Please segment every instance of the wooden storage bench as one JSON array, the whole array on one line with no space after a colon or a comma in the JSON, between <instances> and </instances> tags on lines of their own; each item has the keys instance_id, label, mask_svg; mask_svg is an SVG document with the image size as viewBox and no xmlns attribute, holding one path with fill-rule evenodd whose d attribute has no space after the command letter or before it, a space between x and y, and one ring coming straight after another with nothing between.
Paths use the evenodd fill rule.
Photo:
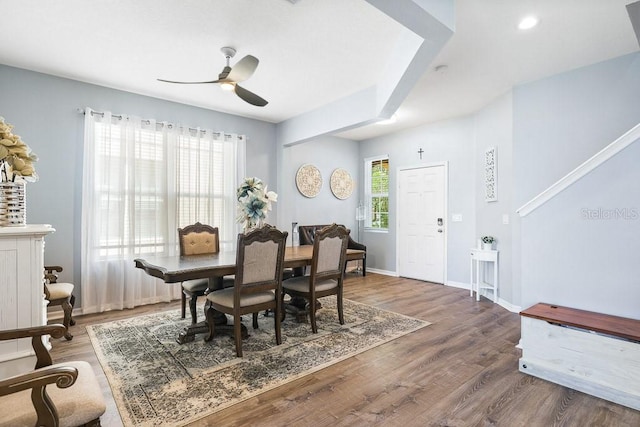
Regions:
<instances>
[{"instance_id":1,"label":"wooden storage bench","mask_svg":"<svg viewBox=\"0 0 640 427\"><path fill-rule=\"evenodd\" d=\"M540 303L521 312L521 338L522 356L519 362L519 371L635 409L640 411L640 320L620 317Z\"/></svg>"}]
</instances>

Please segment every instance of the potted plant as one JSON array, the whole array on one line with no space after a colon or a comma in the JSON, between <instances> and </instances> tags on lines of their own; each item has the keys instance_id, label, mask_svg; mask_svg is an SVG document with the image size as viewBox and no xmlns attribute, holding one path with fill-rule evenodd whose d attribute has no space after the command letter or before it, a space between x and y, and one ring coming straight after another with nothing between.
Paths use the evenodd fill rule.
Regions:
<instances>
[{"instance_id":1,"label":"potted plant","mask_svg":"<svg viewBox=\"0 0 640 427\"><path fill-rule=\"evenodd\" d=\"M482 248L484 250L492 250L493 248L493 243L497 240L492 236L483 236L482 238L481 236Z\"/></svg>"}]
</instances>

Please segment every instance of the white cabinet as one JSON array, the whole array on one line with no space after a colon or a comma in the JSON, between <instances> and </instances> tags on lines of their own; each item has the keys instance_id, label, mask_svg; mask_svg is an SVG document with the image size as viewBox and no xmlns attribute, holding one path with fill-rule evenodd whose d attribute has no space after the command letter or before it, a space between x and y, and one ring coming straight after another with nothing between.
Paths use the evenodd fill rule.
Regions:
<instances>
[{"instance_id":1,"label":"white cabinet","mask_svg":"<svg viewBox=\"0 0 640 427\"><path fill-rule=\"evenodd\" d=\"M20 227L0 227L0 330L32 327L46 324L46 307L47 303L44 297L44 236L55 231L50 225L27 225ZM0 342L0 378L5 378L18 372L32 370L35 365L35 358L32 348L30 339L21 339Z\"/></svg>"},{"instance_id":2,"label":"white cabinet","mask_svg":"<svg viewBox=\"0 0 640 427\"><path fill-rule=\"evenodd\" d=\"M472 297L475 290L477 302L479 301L481 292L484 290L488 290L492 291L493 303L497 302L498 294L498 250L471 249L470 282L471 286L470 290L470 294ZM487 271L488 263L493 263L493 279L490 283L487 278Z\"/></svg>"}]
</instances>

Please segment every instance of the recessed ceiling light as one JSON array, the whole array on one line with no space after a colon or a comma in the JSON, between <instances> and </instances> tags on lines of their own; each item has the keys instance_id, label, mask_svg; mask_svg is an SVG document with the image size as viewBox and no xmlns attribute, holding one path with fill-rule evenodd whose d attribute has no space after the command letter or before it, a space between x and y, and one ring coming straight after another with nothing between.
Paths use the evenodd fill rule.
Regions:
<instances>
[{"instance_id":1,"label":"recessed ceiling light","mask_svg":"<svg viewBox=\"0 0 640 427\"><path fill-rule=\"evenodd\" d=\"M534 27L538 24L539 20L536 16L527 16L520 21L518 25L518 29L525 30L530 29Z\"/></svg>"}]
</instances>

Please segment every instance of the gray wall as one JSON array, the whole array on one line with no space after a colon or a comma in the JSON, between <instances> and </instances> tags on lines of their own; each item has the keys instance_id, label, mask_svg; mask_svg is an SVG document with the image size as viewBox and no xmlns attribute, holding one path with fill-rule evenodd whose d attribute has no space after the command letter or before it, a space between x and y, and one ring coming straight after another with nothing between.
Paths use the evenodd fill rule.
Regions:
<instances>
[{"instance_id":1,"label":"gray wall","mask_svg":"<svg viewBox=\"0 0 640 427\"><path fill-rule=\"evenodd\" d=\"M520 229L513 231L521 248L521 258L514 260L515 268L521 269L522 305L523 309L537 302L546 302L636 318L640 318L640 296L637 284L640 271L637 260L640 234L640 220L631 218L587 220L581 217L582 209L640 209L640 189L638 177L639 150L636 143L537 210L520 220ZM514 88L514 140L513 144L514 208L522 205L640 122L640 53L635 53Z\"/></svg>"},{"instance_id":2,"label":"gray wall","mask_svg":"<svg viewBox=\"0 0 640 427\"><path fill-rule=\"evenodd\" d=\"M370 157L388 154L390 167L390 228L388 233L369 231L364 233L364 242L367 246L368 267L395 273L396 267L396 238L397 174L398 168L439 162L448 161L448 201L447 242L448 248L447 281L465 284L469 281L469 249L475 245L475 164L474 117L463 118L426 125L361 142L360 155L361 160ZM452 214L462 214L463 222L451 222ZM422 160L417 152L421 147L424 151Z\"/></svg>"},{"instance_id":3,"label":"gray wall","mask_svg":"<svg viewBox=\"0 0 640 427\"><path fill-rule=\"evenodd\" d=\"M63 266L65 270L61 276L62 280L72 281L76 286L75 294L80 298L80 241L83 141L83 115L76 110L88 106L99 111L104 110L188 125L204 127L231 133L245 134L247 138L247 175L261 177L273 190L278 191L278 180L275 144L275 124L240 117L75 81L0 65L0 113L6 121L14 125L14 129L41 159L35 164L40 179L37 183L27 183L27 223L50 223L57 231L46 238L45 263ZM277 221L275 211L269 220Z\"/></svg>"},{"instance_id":4,"label":"gray wall","mask_svg":"<svg viewBox=\"0 0 640 427\"><path fill-rule=\"evenodd\" d=\"M358 155L359 151L359 143L338 137L322 136L301 144L282 148L283 161L280 171L282 193L278 203L278 225L281 229L291 231L291 222L297 222L301 225L340 223L351 229L351 234L354 239L358 240L358 230L355 218L355 211L359 201L358 196L361 185L359 174L362 168ZM296 171L304 164L313 164L320 170L322 177L322 187L320 192L315 198L307 198L298 191L295 182ZM333 195L330 188L330 174L337 168L342 168L349 172L355 183L353 194L345 200L340 200Z\"/></svg>"},{"instance_id":5,"label":"gray wall","mask_svg":"<svg viewBox=\"0 0 640 427\"><path fill-rule=\"evenodd\" d=\"M499 298L507 301L517 306L520 300L520 287L513 285L519 282L514 279L512 270L513 258L513 246L512 225L517 216L512 206L513 179L512 156L513 113L512 104L512 93L509 92L482 109L475 117L476 154L475 159L476 173L475 177L476 191L476 237L487 235L493 236L498 240L494 247L499 250ZM497 202L485 202L485 187L484 172L485 150L490 147L497 147ZM507 216L508 224L504 224L503 215Z\"/></svg>"},{"instance_id":6,"label":"gray wall","mask_svg":"<svg viewBox=\"0 0 640 427\"><path fill-rule=\"evenodd\" d=\"M640 251L640 139L622 151L541 207L522 219L522 269L523 307L528 307L538 302L544 302L587 310L640 319L640 287L638 281L640 270L638 259Z\"/></svg>"}]
</instances>

